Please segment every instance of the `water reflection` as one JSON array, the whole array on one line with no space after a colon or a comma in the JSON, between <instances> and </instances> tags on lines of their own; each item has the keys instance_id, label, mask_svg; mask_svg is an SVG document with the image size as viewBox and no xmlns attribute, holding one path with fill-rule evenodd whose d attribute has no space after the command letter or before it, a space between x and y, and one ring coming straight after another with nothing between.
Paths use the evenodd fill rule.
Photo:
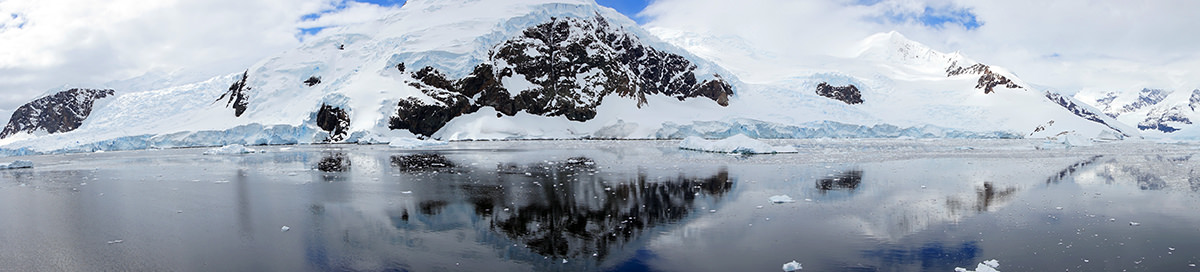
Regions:
<instances>
[{"instance_id":1,"label":"water reflection","mask_svg":"<svg viewBox=\"0 0 1200 272\"><path fill-rule=\"evenodd\" d=\"M456 164L452 163L444 155L433 153L423 153L421 154L391 156L391 164L396 167L405 172L435 171L442 169L452 169L456 167Z\"/></svg>"},{"instance_id":2,"label":"water reflection","mask_svg":"<svg viewBox=\"0 0 1200 272\"><path fill-rule=\"evenodd\" d=\"M344 153L337 152L339 153L334 153L328 154L322 158L320 162L318 162L317 167L318 170L324 172L346 172L350 170L351 162Z\"/></svg>"},{"instance_id":3,"label":"water reflection","mask_svg":"<svg viewBox=\"0 0 1200 272\"><path fill-rule=\"evenodd\" d=\"M863 174L863 170L848 170L835 175L830 175L829 177L818 179L816 182L816 187L822 194L832 190L844 190L853 191L858 188L862 180Z\"/></svg>"},{"instance_id":4,"label":"water reflection","mask_svg":"<svg viewBox=\"0 0 1200 272\"><path fill-rule=\"evenodd\" d=\"M1184 165L1191 160L1192 155L1176 155L1172 156L1156 155L1116 157L1095 156L1072 165L1046 180L1047 185L1068 181L1081 184L1127 185L1134 186L1140 190L1164 190L1172 187L1183 188L1189 188L1195 191L1200 191L1200 178L1195 177L1193 168Z\"/></svg>"},{"instance_id":5,"label":"water reflection","mask_svg":"<svg viewBox=\"0 0 1200 272\"><path fill-rule=\"evenodd\" d=\"M1060 182L1069 177L1071 177L1078 171L1095 163L1103 157L1103 155L1097 155L1085 160L1080 161L1069 166L1060 171L1055 175L1050 177L1046 179L1046 184L1055 184Z\"/></svg>"},{"instance_id":6,"label":"water reflection","mask_svg":"<svg viewBox=\"0 0 1200 272\"><path fill-rule=\"evenodd\" d=\"M485 225L487 230L504 238L483 236L479 242L489 243L498 248L506 248L516 243L537 255L527 261L541 261L546 258L554 259L590 260L594 263L604 262L617 251L639 248L629 244L638 242L652 228L680 221L695 213L700 199L712 198L714 202L732 189L734 184L725 168L708 177L690 177L681 172L677 177L652 179L644 172L631 177L613 179L600 174L595 161L586 157L574 157L564 160L526 164L498 163L495 171L481 171L461 166L440 154L417 154L391 157L392 165L405 172L437 170L454 175L415 175L438 180L441 185L452 184L452 190L421 194L415 212L408 209L390 212L393 223L398 229L428 229L436 231L447 231L464 228L463 222L453 219L463 215L454 213L457 205L469 206L474 224Z\"/></svg>"},{"instance_id":7,"label":"water reflection","mask_svg":"<svg viewBox=\"0 0 1200 272\"><path fill-rule=\"evenodd\" d=\"M997 189L995 185L991 182L986 182L980 187L976 189L976 198L972 203L968 203L959 198L951 197L946 202L951 212L970 210L979 213L991 211L993 207L1004 204L1011 200L1016 192L1018 192L1018 188L1014 187L1008 187L1001 189Z\"/></svg>"}]
</instances>

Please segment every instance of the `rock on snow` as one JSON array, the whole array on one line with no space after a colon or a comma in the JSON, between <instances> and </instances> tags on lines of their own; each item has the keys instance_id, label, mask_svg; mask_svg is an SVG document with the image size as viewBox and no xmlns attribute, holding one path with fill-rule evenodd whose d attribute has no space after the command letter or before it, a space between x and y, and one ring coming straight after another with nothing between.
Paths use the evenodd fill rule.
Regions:
<instances>
[{"instance_id":1,"label":"rock on snow","mask_svg":"<svg viewBox=\"0 0 1200 272\"><path fill-rule=\"evenodd\" d=\"M725 139L712 141L693 136L685 138L680 144L680 149L722 153L761 154L786 153L796 153L797 151L793 146L774 146L742 134L739 134Z\"/></svg>"}]
</instances>

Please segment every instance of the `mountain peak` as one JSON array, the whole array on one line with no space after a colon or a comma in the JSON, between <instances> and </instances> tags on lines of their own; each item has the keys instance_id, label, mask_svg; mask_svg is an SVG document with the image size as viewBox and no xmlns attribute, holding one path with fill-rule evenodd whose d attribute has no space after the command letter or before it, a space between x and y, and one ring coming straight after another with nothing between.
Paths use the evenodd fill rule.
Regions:
<instances>
[{"instance_id":1,"label":"mountain peak","mask_svg":"<svg viewBox=\"0 0 1200 272\"><path fill-rule=\"evenodd\" d=\"M859 42L857 58L863 59L896 63L923 67L932 66L942 68L956 61L961 65L970 65L974 61L967 61L957 52L949 54L937 51L922 43L913 40L896 31L889 31L871 35Z\"/></svg>"}]
</instances>

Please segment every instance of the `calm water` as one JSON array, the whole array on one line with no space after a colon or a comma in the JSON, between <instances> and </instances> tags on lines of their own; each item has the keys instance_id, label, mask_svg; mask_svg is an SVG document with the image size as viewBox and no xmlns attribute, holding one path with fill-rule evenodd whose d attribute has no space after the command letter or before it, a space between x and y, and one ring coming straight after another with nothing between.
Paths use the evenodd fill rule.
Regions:
<instances>
[{"instance_id":1,"label":"calm water","mask_svg":"<svg viewBox=\"0 0 1200 272\"><path fill-rule=\"evenodd\" d=\"M781 142L800 146L801 154L736 156L676 150L672 141L461 142L431 150L404 150L378 146L318 146L268 147L260 154L206 156L201 149L118 152L30 157L37 168L0 171L0 271L60 270L79 271L531 271L781 271L782 264L797 259L807 271L947 271L998 258L1001 271L1200 271L1200 177L1196 146L1128 143L1059 150L1034 150L1035 141L806 140ZM795 203L773 204L767 199L774 195L789 195Z\"/></svg>"}]
</instances>

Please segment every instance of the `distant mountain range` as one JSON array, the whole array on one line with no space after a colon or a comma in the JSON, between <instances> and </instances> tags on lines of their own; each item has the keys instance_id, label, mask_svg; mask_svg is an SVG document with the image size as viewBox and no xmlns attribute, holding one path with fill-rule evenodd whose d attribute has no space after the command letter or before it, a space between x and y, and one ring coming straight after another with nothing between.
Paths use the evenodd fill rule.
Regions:
<instances>
[{"instance_id":1,"label":"distant mountain range","mask_svg":"<svg viewBox=\"0 0 1200 272\"><path fill-rule=\"evenodd\" d=\"M1159 92L1132 104L1119 97L1097 102L1101 109L1052 91L1038 90L1003 68L981 64L957 53L941 53L892 31L864 38L855 57L832 57L812 73L798 74L780 81L747 83L738 79L754 71L731 72L722 66L731 59L753 62L762 58L750 50L705 50L703 58L692 51L742 44L746 41L706 38L703 33L679 32L663 40L612 9L597 5L593 0L521 0L433 1L411 0L396 12L373 22L323 30L298 48L268 57L247 69L195 83L137 92L105 89L69 89L39 98L17 110L0 136L0 149L12 154L224 145L229 144L384 143L396 138L431 138L445 140L600 138L675 138L693 135L720 137L741 133L757 137L795 138L808 137L983 137L988 138L1055 137L1068 134L1107 139L1140 138L1143 130L1165 131L1190 122L1198 96L1179 98ZM121 85L156 86L161 77L121 80ZM1130 123L1134 115L1149 117Z\"/></svg>"}]
</instances>

